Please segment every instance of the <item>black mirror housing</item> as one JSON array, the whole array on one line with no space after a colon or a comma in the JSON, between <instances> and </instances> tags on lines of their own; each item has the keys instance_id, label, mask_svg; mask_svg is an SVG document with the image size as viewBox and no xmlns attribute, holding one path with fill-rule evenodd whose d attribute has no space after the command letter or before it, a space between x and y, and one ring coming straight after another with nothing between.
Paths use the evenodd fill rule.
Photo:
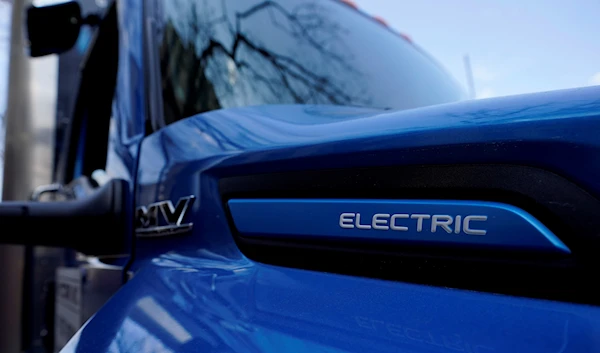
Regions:
<instances>
[{"instance_id":1,"label":"black mirror housing","mask_svg":"<svg viewBox=\"0 0 600 353\"><path fill-rule=\"evenodd\" d=\"M83 21L80 6L77 2L71 1L63 3L38 7L31 5L27 10L26 18L29 47L29 55L32 57L38 57L53 54L60 54L72 48L76 44Z\"/></svg>"}]
</instances>

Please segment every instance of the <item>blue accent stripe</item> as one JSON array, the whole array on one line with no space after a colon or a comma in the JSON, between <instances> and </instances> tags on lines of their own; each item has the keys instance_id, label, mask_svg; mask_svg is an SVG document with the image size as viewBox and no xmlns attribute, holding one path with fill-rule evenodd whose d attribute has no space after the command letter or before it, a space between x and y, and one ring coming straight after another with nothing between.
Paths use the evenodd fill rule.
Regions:
<instances>
[{"instance_id":1,"label":"blue accent stripe","mask_svg":"<svg viewBox=\"0 0 600 353\"><path fill-rule=\"evenodd\" d=\"M249 237L280 237L338 239L342 238L375 242L387 242L437 245L569 254L571 250L547 228L530 214L514 206L494 202L472 201L416 200L274 199L233 199L228 202L236 228L243 235Z\"/></svg>"}]
</instances>

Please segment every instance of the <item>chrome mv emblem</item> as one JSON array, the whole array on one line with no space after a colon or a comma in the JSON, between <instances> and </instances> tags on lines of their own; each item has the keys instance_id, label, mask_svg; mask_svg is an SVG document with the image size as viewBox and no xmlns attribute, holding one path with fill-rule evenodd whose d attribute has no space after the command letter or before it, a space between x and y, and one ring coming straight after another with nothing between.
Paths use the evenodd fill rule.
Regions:
<instances>
[{"instance_id":1,"label":"chrome mv emblem","mask_svg":"<svg viewBox=\"0 0 600 353\"><path fill-rule=\"evenodd\" d=\"M153 203L147 206L141 206L136 209L135 217L136 219L136 234L140 237L154 237L172 235L183 233L192 230L193 222L185 223L184 222L195 199L195 196L191 195L180 198L175 208L170 200Z\"/></svg>"}]
</instances>

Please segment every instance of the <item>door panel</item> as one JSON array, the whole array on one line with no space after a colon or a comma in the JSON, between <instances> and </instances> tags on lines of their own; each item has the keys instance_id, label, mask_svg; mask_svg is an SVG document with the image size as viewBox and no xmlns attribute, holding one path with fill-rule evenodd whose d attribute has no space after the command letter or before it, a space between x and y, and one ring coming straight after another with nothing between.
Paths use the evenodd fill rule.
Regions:
<instances>
[{"instance_id":1,"label":"door panel","mask_svg":"<svg viewBox=\"0 0 600 353\"><path fill-rule=\"evenodd\" d=\"M110 177L120 178L131 180L133 186L137 165L138 149L145 132L146 108L143 68L144 68L143 57L142 25L141 0L121 0L117 2L119 30L119 66L114 99L112 107L112 117L110 125L108 153L106 171Z\"/></svg>"}]
</instances>

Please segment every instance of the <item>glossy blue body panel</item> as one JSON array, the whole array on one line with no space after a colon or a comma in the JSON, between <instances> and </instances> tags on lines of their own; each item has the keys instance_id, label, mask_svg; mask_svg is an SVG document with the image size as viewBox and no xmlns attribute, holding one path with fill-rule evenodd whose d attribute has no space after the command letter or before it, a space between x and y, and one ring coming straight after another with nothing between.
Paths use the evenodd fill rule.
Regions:
<instances>
[{"instance_id":1,"label":"glossy blue body panel","mask_svg":"<svg viewBox=\"0 0 600 353\"><path fill-rule=\"evenodd\" d=\"M410 111L394 112L342 107L306 106L273 106L214 111L177 122L146 138L142 144L138 174L137 206L188 195L197 195L191 215L195 227L189 236L137 240L134 276L86 326L64 351L91 352L142 352L165 351L190 352L288 352L303 351L346 352L412 351L419 352L461 351L466 352L567 352L600 351L600 308L596 307L391 282L269 266L247 260L235 244L218 191L218 178L255 173L341 167L454 163L508 163L538 166L567 177L599 196L599 187L600 117L600 88L581 89L453 104Z\"/></svg>"},{"instance_id":2,"label":"glossy blue body panel","mask_svg":"<svg viewBox=\"0 0 600 353\"><path fill-rule=\"evenodd\" d=\"M369 242L430 245L465 248L560 253L569 254L570 250L547 228L527 212L512 206L494 202L430 200L372 200L340 199L336 200L292 199L232 199L227 202L235 227L241 235L251 237L291 237L299 239L358 240Z\"/></svg>"},{"instance_id":3,"label":"glossy blue body panel","mask_svg":"<svg viewBox=\"0 0 600 353\"><path fill-rule=\"evenodd\" d=\"M303 352L464 352L480 353L495 352L592 352L600 350L600 308L416 285L273 267L241 259L237 260L224 257L204 249L184 255L173 253L158 257L142 269L80 332L62 352L258 352L262 353Z\"/></svg>"},{"instance_id":4,"label":"glossy blue body panel","mask_svg":"<svg viewBox=\"0 0 600 353\"><path fill-rule=\"evenodd\" d=\"M141 142L144 136L145 102L144 103L145 91L143 71L141 34L142 30L142 17L139 10L141 4L141 0L118 0L119 46L119 60L116 84L112 107L112 115L109 130L107 161L105 170L109 177L121 179L128 181L132 195L135 191L139 151ZM111 264L125 266L131 257L126 255L111 260ZM129 209L133 215L134 204ZM133 196L130 200L133 204Z\"/></svg>"},{"instance_id":5,"label":"glossy blue body panel","mask_svg":"<svg viewBox=\"0 0 600 353\"><path fill-rule=\"evenodd\" d=\"M145 107L145 84L143 72L142 45L142 27L141 0L118 0L119 46L119 57L115 96L114 96L110 129L106 172L112 177L131 181L132 191L135 183L139 146L144 135Z\"/></svg>"},{"instance_id":6,"label":"glossy blue body panel","mask_svg":"<svg viewBox=\"0 0 600 353\"><path fill-rule=\"evenodd\" d=\"M215 111L181 120L145 138L140 148L136 195L137 206L194 194L197 198L192 210L194 229L188 236L137 240L132 279L82 328L63 352L377 352L400 351L423 352L569 352L600 351L600 308L596 307L423 286L269 266L248 260L238 249L228 225L218 186L218 178L246 174L352 167L435 164L506 163L535 166L555 172L579 184L595 196L600 196L600 87L587 88L451 104L398 112L346 107L316 106L263 106Z\"/></svg>"}]
</instances>

